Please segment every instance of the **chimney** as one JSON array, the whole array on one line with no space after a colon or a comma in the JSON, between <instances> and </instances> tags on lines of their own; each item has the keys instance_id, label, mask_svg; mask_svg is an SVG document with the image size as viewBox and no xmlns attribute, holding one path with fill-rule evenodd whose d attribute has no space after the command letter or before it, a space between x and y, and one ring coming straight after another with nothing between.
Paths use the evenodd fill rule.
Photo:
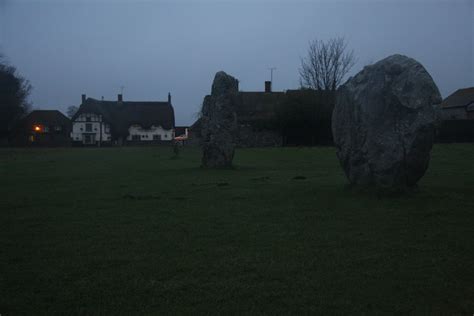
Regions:
<instances>
[{"instance_id":1,"label":"chimney","mask_svg":"<svg viewBox=\"0 0 474 316\"><path fill-rule=\"evenodd\" d=\"M265 81L265 92L272 92L272 82L270 81Z\"/></svg>"},{"instance_id":2,"label":"chimney","mask_svg":"<svg viewBox=\"0 0 474 316\"><path fill-rule=\"evenodd\" d=\"M81 98L82 96L82 103L85 103L86 99L86 94L82 94Z\"/></svg>"},{"instance_id":3,"label":"chimney","mask_svg":"<svg viewBox=\"0 0 474 316\"><path fill-rule=\"evenodd\" d=\"M118 94L118 102L122 102L123 100L123 95L122 94Z\"/></svg>"},{"instance_id":4,"label":"chimney","mask_svg":"<svg viewBox=\"0 0 474 316\"><path fill-rule=\"evenodd\" d=\"M168 103L171 104L171 95L172 94L168 93Z\"/></svg>"}]
</instances>

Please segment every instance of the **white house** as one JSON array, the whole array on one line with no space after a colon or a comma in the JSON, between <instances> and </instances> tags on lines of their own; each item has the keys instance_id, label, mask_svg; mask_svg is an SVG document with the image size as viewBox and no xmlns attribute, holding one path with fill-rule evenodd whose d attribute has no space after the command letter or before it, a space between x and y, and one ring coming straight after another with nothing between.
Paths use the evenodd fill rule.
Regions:
<instances>
[{"instance_id":1,"label":"white house","mask_svg":"<svg viewBox=\"0 0 474 316\"><path fill-rule=\"evenodd\" d=\"M129 134L126 141L141 141L145 142L154 141L169 141L173 139L173 134L174 134L173 130L166 130L161 126L157 126L153 125L148 128L145 128L139 124L135 124L130 126L128 130Z\"/></svg>"},{"instance_id":2,"label":"white house","mask_svg":"<svg viewBox=\"0 0 474 316\"><path fill-rule=\"evenodd\" d=\"M110 101L98 100L82 95L82 102L77 113L72 118L72 129L71 136L73 144L84 145L95 145L99 146L113 144L151 144L172 142L174 137L174 127L175 123L174 112L171 102L171 96L168 95L168 102L149 102L123 101L123 97L119 93L117 101Z\"/></svg>"},{"instance_id":3,"label":"white house","mask_svg":"<svg viewBox=\"0 0 474 316\"><path fill-rule=\"evenodd\" d=\"M110 129L110 123L103 122L103 117L101 114L97 114L93 112L86 112L80 114L74 118L72 125L72 129L71 136L73 142L80 142L85 145L90 145L99 144L107 142L111 142L112 137Z\"/></svg>"}]
</instances>

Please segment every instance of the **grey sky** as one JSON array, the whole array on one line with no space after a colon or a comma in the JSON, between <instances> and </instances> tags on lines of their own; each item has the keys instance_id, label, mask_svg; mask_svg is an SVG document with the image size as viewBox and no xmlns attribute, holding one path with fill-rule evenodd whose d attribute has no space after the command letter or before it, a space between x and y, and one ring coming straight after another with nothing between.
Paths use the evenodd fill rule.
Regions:
<instances>
[{"instance_id":1,"label":"grey sky","mask_svg":"<svg viewBox=\"0 0 474 316\"><path fill-rule=\"evenodd\" d=\"M461 87L474 86L474 0L428 0L402 1L380 0L310 1L228 0L220 1L190 0L164 1L96 1L86 0L52 1L0 0L0 50L19 71L34 87L31 99L35 108L64 110L70 105L79 105L81 92L96 98L114 99L123 85L125 100L165 100L169 91L172 95L177 124L191 124L205 94L209 93L211 82L216 71L223 70L239 78L241 91L262 91L264 81L269 79L269 67L277 67L274 77L274 90L297 89L300 58L305 55L309 40L316 38L325 39L336 36L344 36L358 57L358 62L351 73L359 71L363 66L394 53L402 53L419 60L430 72L444 97Z\"/></svg>"}]
</instances>

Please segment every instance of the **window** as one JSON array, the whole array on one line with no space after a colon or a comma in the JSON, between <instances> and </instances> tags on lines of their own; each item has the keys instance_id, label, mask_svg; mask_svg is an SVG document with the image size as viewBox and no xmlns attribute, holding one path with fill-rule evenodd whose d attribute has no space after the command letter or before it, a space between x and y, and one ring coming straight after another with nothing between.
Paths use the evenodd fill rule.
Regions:
<instances>
[{"instance_id":1,"label":"window","mask_svg":"<svg viewBox=\"0 0 474 316\"><path fill-rule=\"evenodd\" d=\"M164 138L168 138L168 135L166 134L165 133Z\"/></svg>"},{"instance_id":2,"label":"window","mask_svg":"<svg viewBox=\"0 0 474 316\"><path fill-rule=\"evenodd\" d=\"M161 140L161 135L153 135L153 140Z\"/></svg>"},{"instance_id":3,"label":"window","mask_svg":"<svg viewBox=\"0 0 474 316\"><path fill-rule=\"evenodd\" d=\"M132 135L132 140L136 141L140 141L140 135Z\"/></svg>"},{"instance_id":4,"label":"window","mask_svg":"<svg viewBox=\"0 0 474 316\"><path fill-rule=\"evenodd\" d=\"M86 121L89 122L91 121L91 117L90 116L86 116Z\"/></svg>"},{"instance_id":5,"label":"window","mask_svg":"<svg viewBox=\"0 0 474 316\"><path fill-rule=\"evenodd\" d=\"M92 124L90 123L86 123L86 132L91 132L92 130Z\"/></svg>"}]
</instances>

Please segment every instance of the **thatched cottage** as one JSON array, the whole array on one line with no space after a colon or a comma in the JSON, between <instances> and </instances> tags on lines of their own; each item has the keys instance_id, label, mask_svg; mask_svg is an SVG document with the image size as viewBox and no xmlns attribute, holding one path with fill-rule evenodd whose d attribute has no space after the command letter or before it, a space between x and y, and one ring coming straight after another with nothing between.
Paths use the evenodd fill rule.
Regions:
<instances>
[{"instance_id":1,"label":"thatched cottage","mask_svg":"<svg viewBox=\"0 0 474 316\"><path fill-rule=\"evenodd\" d=\"M138 145L145 144L154 144L169 143L173 141L174 135L175 120L173 107L171 103L171 96L168 94L168 100L163 102L150 101L146 102L140 101L123 101L123 97L120 93L116 101L110 101L98 100L82 95L82 102L77 112L72 118L72 128L71 137L73 144L80 145L93 145L97 146L115 144L121 145L132 144Z\"/></svg>"}]
</instances>

